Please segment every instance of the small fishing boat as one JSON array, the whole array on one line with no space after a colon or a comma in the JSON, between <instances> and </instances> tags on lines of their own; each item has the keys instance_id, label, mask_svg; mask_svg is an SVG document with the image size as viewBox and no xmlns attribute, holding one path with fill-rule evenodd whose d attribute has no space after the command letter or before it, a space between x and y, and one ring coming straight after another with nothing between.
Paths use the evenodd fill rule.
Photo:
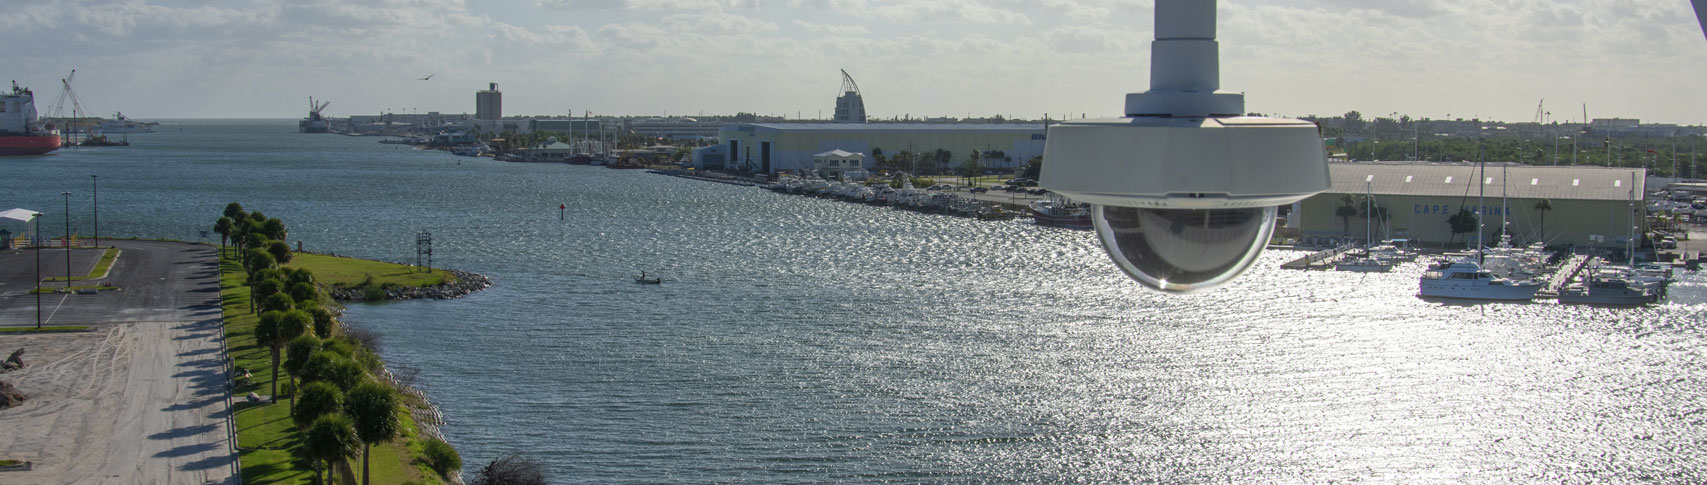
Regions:
<instances>
[{"instance_id":1,"label":"small fishing boat","mask_svg":"<svg viewBox=\"0 0 1707 485\"><path fill-rule=\"evenodd\" d=\"M662 283L662 276L648 276L646 272L642 271L639 276L634 279L637 284L650 284L657 285Z\"/></svg>"}]
</instances>

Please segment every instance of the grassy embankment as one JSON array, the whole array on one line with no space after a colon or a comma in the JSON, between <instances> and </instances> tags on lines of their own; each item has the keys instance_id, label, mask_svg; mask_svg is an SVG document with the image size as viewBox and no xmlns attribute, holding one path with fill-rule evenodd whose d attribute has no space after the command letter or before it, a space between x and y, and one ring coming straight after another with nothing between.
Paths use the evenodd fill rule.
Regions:
<instances>
[{"instance_id":1,"label":"grassy embankment","mask_svg":"<svg viewBox=\"0 0 1707 485\"><path fill-rule=\"evenodd\" d=\"M221 282L228 350L237 367L250 371L253 379L234 388L239 449L244 483L310 483L313 475L309 461L304 458L300 444L301 434L290 417L290 401L284 396L270 404L249 405L244 398L250 392L265 395L272 390L271 357L269 349L256 343L254 333L259 318L250 312L249 290L245 283L246 276L241 265L234 257L221 258ZM370 471L372 482L377 484L440 483L439 477L420 458L421 440L415 423L406 410L398 409L403 431L396 440L372 448ZM415 284L424 280L406 277L415 274L406 266L362 260L298 253L293 263L285 266L311 268L320 284L354 286L373 275L373 284ZM360 455L350 461L350 468L360 474ZM281 370L280 376L281 386L289 380Z\"/></svg>"},{"instance_id":2,"label":"grassy embankment","mask_svg":"<svg viewBox=\"0 0 1707 485\"><path fill-rule=\"evenodd\" d=\"M317 281L328 286L358 287L366 284L374 287L385 288L404 286L430 286L458 281L456 277L441 269L435 269L430 272L419 272L417 268L405 265L360 259L305 253L293 253L292 260L282 267L308 269L314 274Z\"/></svg>"},{"instance_id":3,"label":"grassy embankment","mask_svg":"<svg viewBox=\"0 0 1707 485\"><path fill-rule=\"evenodd\" d=\"M72 276L69 281L80 281L105 277L119 255L119 250L115 248L107 248L98 262L89 274L81 276ZM110 291L118 288L107 285L44 286L35 287L30 293L50 293L62 291L76 291L88 289L103 291ZM63 276L50 276L43 280L50 282L63 282L68 280Z\"/></svg>"},{"instance_id":4,"label":"grassy embankment","mask_svg":"<svg viewBox=\"0 0 1707 485\"><path fill-rule=\"evenodd\" d=\"M74 276L69 279L72 281L79 281L104 277L115 262L120 253L117 248L109 247L104 252L101 258L89 274L81 276ZM67 278L63 276L51 276L44 279L47 281L66 281Z\"/></svg>"}]
</instances>

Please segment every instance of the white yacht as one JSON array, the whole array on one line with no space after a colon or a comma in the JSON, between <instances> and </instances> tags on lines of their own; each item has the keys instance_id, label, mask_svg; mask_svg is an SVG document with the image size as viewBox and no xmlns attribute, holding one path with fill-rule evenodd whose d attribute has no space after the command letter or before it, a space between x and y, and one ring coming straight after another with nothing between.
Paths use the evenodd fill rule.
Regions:
<instances>
[{"instance_id":1,"label":"white yacht","mask_svg":"<svg viewBox=\"0 0 1707 485\"><path fill-rule=\"evenodd\" d=\"M93 131L104 134L150 133L154 132L150 124L133 121L129 119L121 113L115 113L114 119L109 120L105 120L96 127Z\"/></svg>"},{"instance_id":2,"label":"white yacht","mask_svg":"<svg viewBox=\"0 0 1707 485\"><path fill-rule=\"evenodd\" d=\"M1390 271L1393 267L1395 263L1392 261L1384 259L1374 255L1373 250L1370 256L1343 260L1335 264L1334 269L1338 271L1361 272L1376 272L1385 273Z\"/></svg>"},{"instance_id":3,"label":"white yacht","mask_svg":"<svg viewBox=\"0 0 1707 485\"><path fill-rule=\"evenodd\" d=\"M1516 281L1497 277L1485 270L1472 259L1437 263L1429 267L1420 279L1419 296L1429 297L1487 300L1511 300L1520 301L1531 300L1542 287L1542 283L1533 281Z\"/></svg>"}]
</instances>

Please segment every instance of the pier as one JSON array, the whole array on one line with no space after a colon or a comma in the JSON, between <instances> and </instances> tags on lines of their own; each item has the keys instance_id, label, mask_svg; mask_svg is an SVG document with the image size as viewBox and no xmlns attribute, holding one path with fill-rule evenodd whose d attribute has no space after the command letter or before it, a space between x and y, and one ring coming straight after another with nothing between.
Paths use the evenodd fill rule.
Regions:
<instances>
[{"instance_id":1,"label":"pier","mask_svg":"<svg viewBox=\"0 0 1707 485\"><path fill-rule=\"evenodd\" d=\"M1282 264L1281 268L1302 270L1315 269L1330 269L1342 257L1355 247L1351 245L1344 245L1315 252L1298 259Z\"/></svg>"},{"instance_id":2,"label":"pier","mask_svg":"<svg viewBox=\"0 0 1707 485\"><path fill-rule=\"evenodd\" d=\"M1549 277L1547 282L1541 290L1537 292L1537 297L1556 297L1562 289L1584 269L1597 260L1596 258L1578 254L1573 254Z\"/></svg>"}]
</instances>

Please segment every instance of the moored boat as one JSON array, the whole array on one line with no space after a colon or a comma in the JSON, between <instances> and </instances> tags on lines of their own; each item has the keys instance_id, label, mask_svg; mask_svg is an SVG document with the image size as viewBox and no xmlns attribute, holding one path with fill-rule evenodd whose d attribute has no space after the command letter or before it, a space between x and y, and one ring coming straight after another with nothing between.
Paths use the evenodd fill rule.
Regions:
<instances>
[{"instance_id":1,"label":"moored boat","mask_svg":"<svg viewBox=\"0 0 1707 485\"><path fill-rule=\"evenodd\" d=\"M1091 229L1092 223L1089 208L1082 204L1075 204L1059 198L1035 200L1029 205L1035 222L1040 225L1073 229Z\"/></svg>"},{"instance_id":2,"label":"moored boat","mask_svg":"<svg viewBox=\"0 0 1707 485\"><path fill-rule=\"evenodd\" d=\"M1656 293L1650 288L1622 276L1616 270L1600 270L1588 274L1581 282L1570 285L1561 290L1558 297L1559 303L1613 306L1630 306L1646 304L1657 300Z\"/></svg>"},{"instance_id":3,"label":"moored boat","mask_svg":"<svg viewBox=\"0 0 1707 485\"><path fill-rule=\"evenodd\" d=\"M61 147L62 142L59 131L51 124L44 125L39 123L33 100L33 93L28 89L19 87L14 81L11 93L0 93L0 156L9 155L36 155L51 152Z\"/></svg>"},{"instance_id":4,"label":"moored boat","mask_svg":"<svg viewBox=\"0 0 1707 485\"><path fill-rule=\"evenodd\" d=\"M1542 283L1533 281L1516 281L1498 277L1485 270L1472 258L1454 261L1444 261L1431 266L1421 277L1419 285L1419 296L1426 297L1485 300L1530 301L1542 287Z\"/></svg>"}]
</instances>

